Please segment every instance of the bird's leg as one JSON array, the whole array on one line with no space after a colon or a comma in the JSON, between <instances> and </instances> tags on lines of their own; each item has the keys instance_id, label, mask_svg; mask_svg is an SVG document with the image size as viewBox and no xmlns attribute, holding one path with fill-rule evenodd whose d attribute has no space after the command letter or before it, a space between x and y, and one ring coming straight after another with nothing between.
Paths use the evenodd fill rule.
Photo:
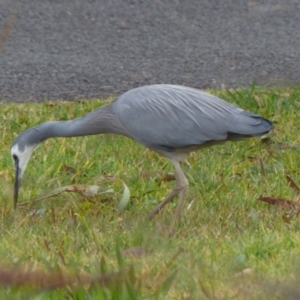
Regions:
<instances>
[{"instance_id":1,"label":"bird's leg","mask_svg":"<svg viewBox=\"0 0 300 300\"><path fill-rule=\"evenodd\" d=\"M177 164L173 162L176 171L177 177L177 183L179 184L180 188L179 195L179 199L178 204L176 208L174 216L176 221L179 220L181 213L183 205L184 200L188 190L188 181L184 173L180 167L179 163L177 163Z\"/></svg>"},{"instance_id":2,"label":"bird's leg","mask_svg":"<svg viewBox=\"0 0 300 300\"><path fill-rule=\"evenodd\" d=\"M161 209L175 197L179 194L180 191L177 186L177 182L176 184L169 194L152 210L148 213L147 217L150 219L152 219L156 214L160 212Z\"/></svg>"},{"instance_id":3,"label":"bird's leg","mask_svg":"<svg viewBox=\"0 0 300 300\"><path fill-rule=\"evenodd\" d=\"M180 216L184 199L188 188L188 181L185 176L181 168L180 169L179 161L175 160L172 160L176 173L176 181L175 185L171 191L154 209L149 212L147 216L149 219L153 218L156 214L160 212L161 209L175 197L179 194L179 203L175 213L175 217L177 220Z\"/></svg>"}]
</instances>

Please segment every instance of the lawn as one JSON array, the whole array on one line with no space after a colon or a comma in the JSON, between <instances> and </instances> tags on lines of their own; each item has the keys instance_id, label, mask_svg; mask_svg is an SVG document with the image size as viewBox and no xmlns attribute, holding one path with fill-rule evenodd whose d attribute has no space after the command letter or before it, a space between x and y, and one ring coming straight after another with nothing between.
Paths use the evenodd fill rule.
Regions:
<instances>
[{"instance_id":1,"label":"lawn","mask_svg":"<svg viewBox=\"0 0 300 300\"><path fill-rule=\"evenodd\" d=\"M13 189L14 171L9 149L14 138L25 129L45 121L73 119L102 105L113 99L66 102L22 103L0 102L1 121L0 126L0 225L1 231L0 254L0 299L254 299L300 299L300 229L298 211L300 178L299 174L300 158L298 147L300 138L300 87L292 87L268 89L253 87L234 90L209 91L228 101L272 120L276 129L264 139L258 138L211 147L192 154L189 159L191 167L183 166L190 184L182 217L179 223L175 223L172 214L176 205L176 200L169 204L151 221L145 219L146 214L162 199L174 184L172 164L166 159L131 140L120 136L106 135L64 139L50 139L34 152L23 178L17 211L13 210ZM273 204L258 200L259 196L268 197ZM293 180L294 184L287 180L287 176Z\"/></svg>"}]
</instances>

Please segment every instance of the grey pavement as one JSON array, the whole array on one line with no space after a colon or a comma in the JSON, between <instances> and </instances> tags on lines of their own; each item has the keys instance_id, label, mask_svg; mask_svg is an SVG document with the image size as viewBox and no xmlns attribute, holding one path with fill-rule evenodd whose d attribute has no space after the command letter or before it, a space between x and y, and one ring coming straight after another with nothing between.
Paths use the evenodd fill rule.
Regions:
<instances>
[{"instance_id":1,"label":"grey pavement","mask_svg":"<svg viewBox=\"0 0 300 300\"><path fill-rule=\"evenodd\" d=\"M300 84L300 0L273 1L197 0L148 0L132 1L102 0L23 0L16 21L5 45L0 52L0 99L16 101L90 98L117 95L131 88L147 84L160 83L180 84L200 88L211 88L247 86L254 81L259 85L281 85ZM0 0L0 30L3 34L5 23L16 7L16 0Z\"/></svg>"}]
</instances>

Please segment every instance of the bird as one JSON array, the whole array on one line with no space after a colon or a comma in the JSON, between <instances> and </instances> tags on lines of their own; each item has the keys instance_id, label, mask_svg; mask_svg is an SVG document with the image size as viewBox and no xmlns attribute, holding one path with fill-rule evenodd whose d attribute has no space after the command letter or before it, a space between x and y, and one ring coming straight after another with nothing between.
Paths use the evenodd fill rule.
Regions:
<instances>
[{"instance_id":1,"label":"bird","mask_svg":"<svg viewBox=\"0 0 300 300\"><path fill-rule=\"evenodd\" d=\"M173 164L176 175L176 180L174 186L161 202L148 213L148 218L153 218L168 203L178 195L178 203L174 213L175 221L180 218L188 188L188 181L180 165L181 161L185 161L191 152L198 150L202 148L224 143L228 141L237 141L252 137L262 136L271 131L274 127L271 121L260 116L242 109L202 90L184 86L168 84L154 84L134 88L124 93L108 104L100 107L93 111L75 119L64 121L49 121L28 129L15 138L11 148L11 154L15 169L14 196L14 208L16 208L22 178L32 153L41 143L50 138L65 137L74 137L101 134L117 134L133 139L148 148L169 159Z\"/></svg>"}]
</instances>

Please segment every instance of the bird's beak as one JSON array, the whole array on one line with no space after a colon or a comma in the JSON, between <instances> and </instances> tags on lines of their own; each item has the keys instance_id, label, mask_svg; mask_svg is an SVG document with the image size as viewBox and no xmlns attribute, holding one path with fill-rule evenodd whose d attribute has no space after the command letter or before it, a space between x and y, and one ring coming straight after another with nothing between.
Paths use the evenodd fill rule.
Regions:
<instances>
[{"instance_id":1,"label":"bird's beak","mask_svg":"<svg viewBox=\"0 0 300 300\"><path fill-rule=\"evenodd\" d=\"M14 191L14 209L16 209L17 205L17 203L19 191L21 180L21 169L19 167L19 160L17 157L14 161L15 165L15 174Z\"/></svg>"}]
</instances>

